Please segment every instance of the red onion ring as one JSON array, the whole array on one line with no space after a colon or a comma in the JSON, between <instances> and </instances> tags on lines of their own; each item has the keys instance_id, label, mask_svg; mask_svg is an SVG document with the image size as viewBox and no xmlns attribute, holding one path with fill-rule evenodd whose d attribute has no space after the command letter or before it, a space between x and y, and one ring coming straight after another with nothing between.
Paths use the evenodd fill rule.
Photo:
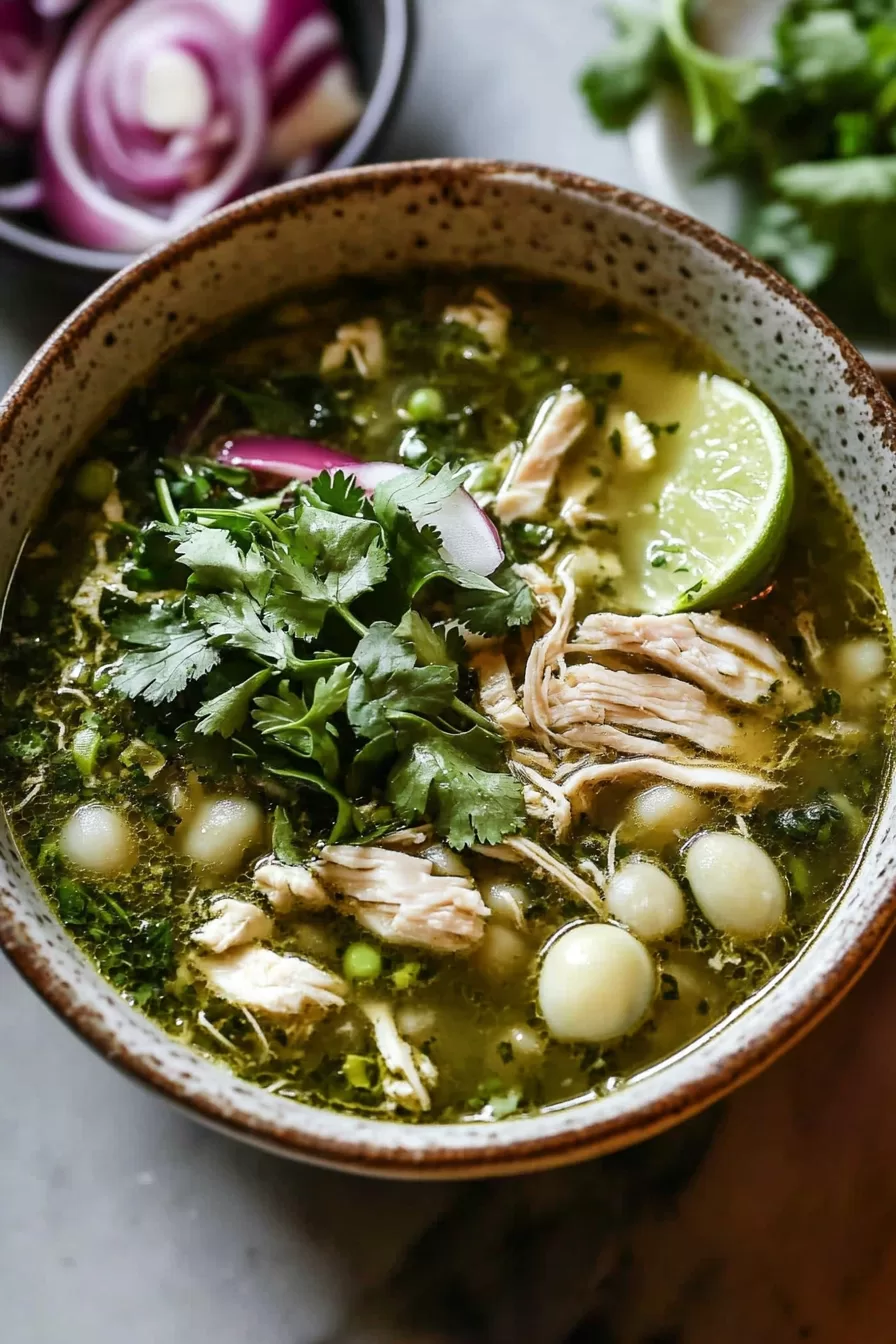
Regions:
<instances>
[{"instance_id":1,"label":"red onion ring","mask_svg":"<svg viewBox=\"0 0 896 1344\"><path fill-rule=\"evenodd\" d=\"M43 188L41 182L36 179L28 179L13 184L5 185L0 185L0 209L12 212L25 212L39 208L43 202Z\"/></svg>"},{"instance_id":2,"label":"red onion ring","mask_svg":"<svg viewBox=\"0 0 896 1344\"><path fill-rule=\"evenodd\" d=\"M52 20L63 17L79 6L82 0L31 0L32 7L37 14L44 18Z\"/></svg>"},{"instance_id":3,"label":"red onion ring","mask_svg":"<svg viewBox=\"0 0 896 1344\"><path fill-rule=\"evenodd\" d=\"M322 471L339 469L353 476L366 494L372 494L377 486L399 475L417 475L413 468L394 462L363 462L317 442L295 439L245 435L227 441L217 455L217 460L228 465L246 467L260 474L308 482ZM494 523L462 486L458 488L434 510L428 520L439 532L443 542L442 553L452 562L485 576L492 573L505 557L499 533Z\"/></svg>"},{"instance_id":4,"label":"red onion ring","mask_svg":"<svg viewBox=\"0 0 896 1344\"><path fill-rule=\"evenodd\" d=\"M267 158L269 167L297 176L310 170L307 158L321 147L345 134L358 119L363 106L356 88L354 73L345 56L340 25L323 0L210 0L218 10L226 14L252 41L265 71L271 98L272 113Z\"/></svg>"},{"instance_id":5,"label":"red onion ring","mask_svg":"<svg viewBox=\"0 0 896 1344\"><path fill-rule=\"evenodd\" d=\"M26 135L36 130L40 122L41 104L45 86L58 45L58 37L54 27L42 21L32 10L26 0L0 0L0 127L16 135Z\"/></svg>"},{"instance_id":6,"label":"red onion ring","mask_svg":"<svg viewBox=\"0 0 896 1344\"><path fill-rule=\"evenodd\" d=\"M256 56L225 16L200 0L96 0L72 29L47 84L41 133L40 160L48 213L61 234L84 245L126 251L139 250L154 244L241 193L262 159L267 129L267 97ZM169 101L159 101L157 123L147 116L154 60L186 62L199 93L178 124Z\"/></svg>"},{"instance_id":7,"label":"red onion ring","mask_svg":"<svg viewBox=\"0 0 896 1344\"><path fill-rule=\"evenodd\" d=\"M294 480L308 481L327 469L339 469L352 474L361 466L359 459L314 441L253 435L244 435L227 440L216 455L217 460L229 466L244 467L259 473Z\"/></svg>"}]
</instances>

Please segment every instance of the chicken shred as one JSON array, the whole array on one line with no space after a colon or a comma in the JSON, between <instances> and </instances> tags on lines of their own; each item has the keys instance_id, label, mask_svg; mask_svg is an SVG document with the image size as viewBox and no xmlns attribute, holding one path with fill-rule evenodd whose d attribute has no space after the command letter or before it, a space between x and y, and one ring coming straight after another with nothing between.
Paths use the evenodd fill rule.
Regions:
<instances>
[{"instance_id":1,"label":"chicken shred","mask_svg":"<svg viewBox=\"0 0 896 1344\"><path fill-rule=\"evenodd\" d=\"M539 869L600 913L604 912L601 894L597 889L580 877L554 855L537 843L524 836L512 836L504 839L499 845L474 845L475 851L498 861L519 864L521 861Z\"/></svg>"},{"instance_id":2,"label":"chicken shred","mask_svg":"<svg viewBox=\"0 0 896 1344\"><path fill-rule=\"evenodd\" d=\"M325 374L336 372L343 368L348 360L352 361L358 374L365 379L379 378L385 370L386 348L382 328L377 318L367 317L355 323L346 324L338 328L335 339L323 349L320 364L320 372Z\"/></svg>"},{"instance_id":3,"label":"chicken shred","mask_svg":"<svg viewBox=\"0 0 896 1344\"><path fill-rule=\"evenodd\" d=\"M376 1046L387 1072L383 1085L384 1092L389 1100L410 1110L429 1111L431 1104L428 1086L434 1086L438 1080L438 1071L428 1056L412 1047L399 1034L391 1008L386 1002L367 1001L360 1005L372 1025Z\"/></svg>"},{"instance_id":4,"label":"chicken shred","mask_svg":"<svg viewBox=\"0 0 896 1344\"><path fill-rule=\"evenodd\" d=\"M468 951L481 940L489 912L471 878L435 875L431 860L382 846L328 845L309 867L268 863L255 873L256 885L261 878L265 892L288 891L295 901L315 910L331 903L350 914L365 928L390 944L415 946L446 953ZM426 834L407 831L406 842L415 845L426 840Z\"/></svg>"},{"instance_id":5,"label":"chicken shred","mask_svg":"<svg viewBox=\"0 0 896 1344\"><path fill-rule=\"evenodd\" d=\"M431 860L376 846L337 845L324 847L312 870L323 886L344 896L357 922L387 943L423 947L433 952L467 952L481 940L489 912L471 878L434 875Z\"/></svg>"},{"instance_id":6,"label":"chicken shred","mask_svg":"<svg viewBox=\"0 0 896 1344\"><path fill-rule=\"evenodd\" d=\"M634 410L628 410L621 417L611 419L608 425L608 432L617 431L621 464L624 470L630 472L641 472L652 469L657 455L657 451L653 433Z\"/></svg>"},{"instance_id":7,"label":"chicken shred","mask_svg":"<svg viewBox=\"0 0 896 1344\"><path fill-rule=\"evenodd\" d=\"M572 824L572 816L569 801L557 785L539 771L517 760L511 764L513 770L523 782L524 801L528 815L550 823L557 839L561 841L567 838Z\"/></svg>"},{"instance_id":8,"label":"chicken shred","mask_svg":"<svg viewBox=\"0 0 896 1344\"><path fill-rule=\"evenodd\" d=\"M511 310L499 301L489 289L480 286L474 291L472 303L459 305L449 305L443 311L442 320L447 323L457 323L476 331L483 339L493 353L502 354L506 348Z\"/></svg>"},{"instance_id":9,"label":"chicken shred","mask_svg":"<svg viewBox=\"0 0 896 1344\"><path fill-rule=\"evenodd\" d=\"M226 897L218 897L212 901L210 908L212 918L193 932L191 936L192 940L212 952L221 953L245 943L270 938L273 932L273 922L267 914L253 903Z\"/></svg>"},{"instance_id":10,"label":"chicken shred","mask_svg":"<svg viewBox=\"0 0 896 1344\"><path fill-rule=\"evenodd\" d=\"M521 706L517 703L515 687L504 655L498 648L484 648L471 659L471 664L478 676L480 699L483 711L507 737L512 737L529 729L529 723Z\"/></svg>"},{"instance_id":11,"label":"chicken shred","mask_svg":"<svg viewBox=\"0 0 896 1344\"><path fill-rule=\"evenodd\" d=\"M573 387L565 387L545 400L537 413L526 443L500 488L495 503L495 511L502 522L507 523L537 515L545 506L562 460L568 450L593 423L593 410L586 398Z\"/></svg>"},{"instance_id":12,"label":"chicken shred","mask_svg":"<svg viewBox=\"0 0 896 1344\"><path fill-rule=\"evenodd\" d=\"M307 909L323 909L330 903L328 894L311 872L303 865L287 865L274 860L266 860L256 868L253 878L255 887L263 892L269 903L278 913L286 914L298 904Z\"/></svg>"},{"instance_id":13,"label":"chicken shred","mask_svg":"<svg viewBox=\"0 0 896 1344\"><path fill-rule=\"evenodd\" d=\"M648 776L655 777L699 791L746 796L777 787L774 782L760 775L731 767L700 761L676 761L645 755L607 762L577 763L559 771L556 781L573 806L581 810L586 806L592 790L599 785Z\"/></svg>"},{"instance_id":14,"label":"chicken shred","mask_svg":"<svg viewBox=\"0 0 896 1344\"><path fill-rule=\"evenodd\" d=\"M599 612L585 617L567 651L594 654L615 654L645 660L726 699L745 705L756 705L776 681L780 683L783 692L791 697L800 693L799 681L781 654L765 636L730 623L716 614L698 613L687 614L626 616Z\"/></svg>"},{"instance_id":15,"label":"chicken shred","mask_svg":"<svg viewBox=\"0 0 896 1344\"><path fill-rule=\"evenodd\" d=\"M618 670L594 662L568 666L562 676L551 678L547 691L549 712L548 725L556 737L572 746L590 746L585 729L590 725L616 724L635 728L645 733L685 738L709 753L722 754L733 750L737 730L731 719L713 709L704 691L676 678L653 673Z\"/></svg>"},{"instance_id":16,"label":"chicken shred","mask_svg":"<svg viewBox=\"0 0 896 1344\"><path fill-rule=\"evenodd\" d=\"M339 978L300 957L280 954L254 943L217 955L195 959L195 964L216 994L243 1007L277 1016L300 1017L311 1023L329 1011L343 1006L347 987Z\"/></svg>"}]
</instances>

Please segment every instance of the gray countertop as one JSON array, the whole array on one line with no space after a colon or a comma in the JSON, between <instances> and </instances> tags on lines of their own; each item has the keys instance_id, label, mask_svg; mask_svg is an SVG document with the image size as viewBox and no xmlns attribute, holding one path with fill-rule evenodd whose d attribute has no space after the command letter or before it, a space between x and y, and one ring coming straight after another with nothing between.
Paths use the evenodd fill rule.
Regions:
<instances>
[{"instance_id":1,"label":"gray countertop","mask_svg":"<svg viewBox=\"0 0 896 1344\"><path fill-rule=\"evenodd\" d=\"M695 1344L892 1343L896 1178L881 1118L896 1107L896 1050L880 1024L896 1019L894 948L830 1023L728 1107L629 1154L556 1175L476 1186L396 1185L321 1172L264 1155L200 1127L90 1054L0 959L0 1339L5 1344L306 1344L449 1344ZM573 90L577 71L606 34L595 0L419 0L419 51L410 87L381 157L493 156L545 162L634 186L624 140L597 134ZM8 383L39 343L92 286L90 280L3 249L0 253L0 385ZM874 1059L853 1049L855 1039L878 1042ZM857 1228L850 1220L861 1199L864 1216ZM842 1087L830 1086L833 1061Z\"/></svg>"}]
</instances>

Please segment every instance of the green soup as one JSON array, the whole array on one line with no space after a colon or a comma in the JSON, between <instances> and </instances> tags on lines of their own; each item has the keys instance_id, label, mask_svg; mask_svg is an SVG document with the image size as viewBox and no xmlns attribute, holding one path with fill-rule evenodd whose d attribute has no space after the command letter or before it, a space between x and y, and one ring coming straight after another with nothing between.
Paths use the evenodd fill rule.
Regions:
<instances>
[{"instance_id":1,"label":"green soup","mask_svg":"<svg viewBox=\"0 0 896 1344\"><path fill-rule=\"evenodd\" d=\"M299 1100L408 1120L497 1120L604 1093L670 1056L747 999L793 958L839 894L862 849L883 784L892 698L890 629L877 581L859 535L808 443L786 429L791 466L762 544L749 548L764 481L753 467L750 432L707 393L718 362L674 331L574 290L512 278L421 276L289 298L182 352L126 397L58 486L11 582L3 630L0 789L22 852L61 920L121 994L175 1036L265 1089ZM713 578L738 546L745 557L724 587ZM352 469L336 455L409 469Z\"/></svg>"}]
</instances>

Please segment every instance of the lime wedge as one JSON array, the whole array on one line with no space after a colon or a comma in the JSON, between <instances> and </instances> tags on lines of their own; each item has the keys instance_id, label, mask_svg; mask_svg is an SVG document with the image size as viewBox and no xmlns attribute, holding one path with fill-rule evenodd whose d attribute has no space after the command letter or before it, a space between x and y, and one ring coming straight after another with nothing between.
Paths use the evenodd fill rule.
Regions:
<instances>
[{"instance_id":1,"label":"lime wedge","mask_svg":"<svg viewBox=\"0 0 896 1344\"><path fill-rule=\"evenodd\" d=\"M759 398L741 385L719 375L676 373L666 383L666 410L663 429L655 437L657 452L651 469L638 473L617 472L610 488L616 506L608 511L618 519L618 546L623 572L615 586L617 600L629 610L660 613L721 606L754 589L775 564L784 543L793 502L793 474L788 446L775 416ZM646 412L656 423L657 389L653 387ZM636 395L632 399L639 414L646 418Z\"/></svg>"}]
</instances>

